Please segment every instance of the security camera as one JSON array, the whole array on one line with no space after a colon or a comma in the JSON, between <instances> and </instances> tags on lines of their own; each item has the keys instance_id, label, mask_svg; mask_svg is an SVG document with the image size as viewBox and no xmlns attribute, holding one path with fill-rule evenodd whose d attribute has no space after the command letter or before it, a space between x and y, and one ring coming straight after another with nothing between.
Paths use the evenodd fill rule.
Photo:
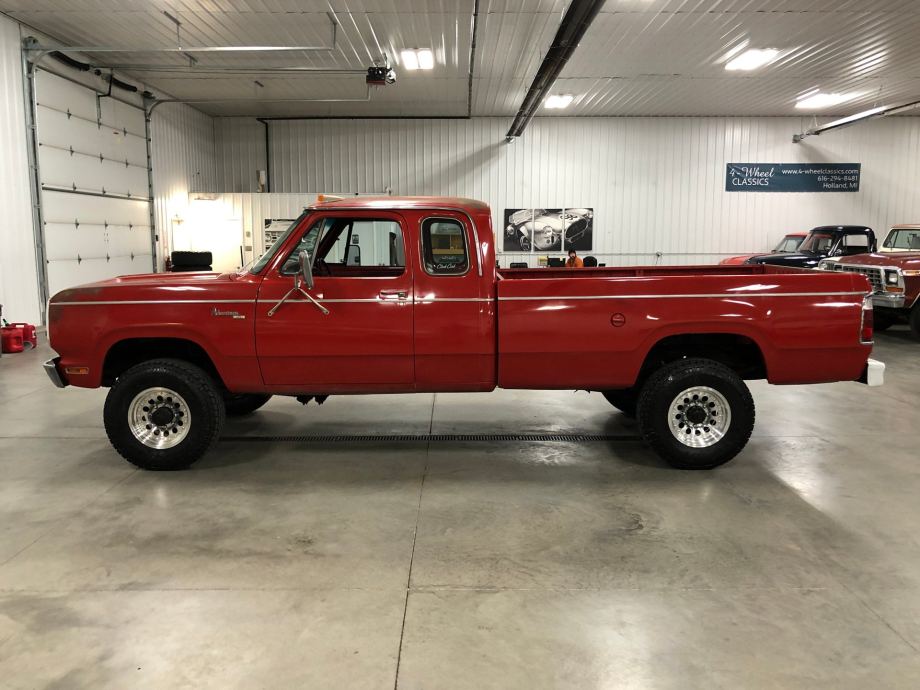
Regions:
<instances>
[{"instance_id":1,"label":"security camera","mask_svg":"<svg viewBox=\"0 0 920 690\"><path fill-rule=\"evenodd\" d=\"M396 81L396 75L395 70L389 69L386 74L385 80L387 84L394 84Z\"/></svg>"}]
</instances>

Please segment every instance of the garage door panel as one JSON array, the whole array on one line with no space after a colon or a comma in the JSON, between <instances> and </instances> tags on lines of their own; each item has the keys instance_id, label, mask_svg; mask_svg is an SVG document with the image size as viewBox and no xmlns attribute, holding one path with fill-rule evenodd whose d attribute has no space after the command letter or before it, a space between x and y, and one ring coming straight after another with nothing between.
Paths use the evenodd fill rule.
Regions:
<instances>
[{"instance_id":1,"label":"garage door panel","mask_svg":"<svg viewBox=\"0 0 920 690\"><path fill-rule=\"evenodd\" d=\"M108 264L113 277L118 276L152 273L152 261L149 252L145 255L125 256L113 256Z\"/></svg>"},{"instance_id":2,"label":"garage door panel","mask_svg":"<svg viewBox=\"0 0 920 690\"><path fill-rule=\"evenodd\" d=\"M127 256L132 254L151 254L151 238L149 228L145 226L135 226L130 228L123 226L109 226L107 230L108 250L110 255Z\"/></svg>"},{"instance_id":3,"label":"garage door panel","mask_svg":"<svg viewBox=\"0 0 920 690\"><path fill-rule=\"evenodd\" d=\"M43 184L53 186L95 192L145 197L148 192L148 179L146 170L132 165L80 155L72 155L67 151L42 145L39 149L39 158Z\"/></svg>"},{"instance_id":4,"label":"garage door panel","mask_svg":"<svg viewBox=\"0 0 920 690\"><path fill-rule=\"evenodd\" d=\"M112 198L93 197L45 190L42 194L45 223L57 222L72 223L76 218L80 223L107 222L113 225L121 225L150 226L149 203L143 200L132 200Z\"/></svg>"},{"instance_id":5,"label":"garage door panel","mask_svg":"<svg viewBox=\"0 0 920 690\"><path fill-rule=\"evenodd\" d=\"M96 123L76 118L69 118L64 113L40 107L37 112L37 120L41 146L56 147L68 152L72 147L76 155L83 153L97 158L100 153L105 157L118 161L126 160L143 168L146 161L146 143L144 137L131 134L125 135L123 130L104 125L100 128Z\"/></svg>"},{"instance_id":6,"label":"garage door panel","mask_svg":"<svg viewBox=\"0 0 920 690\"><path fill-rule=\"evenodd\" d=\"M82 224L78 226L71 222L70 224L50 223L45 224L46 260L51 261L105 258L107 251L103 226L92 224Z\"/></svg>"},{"instance_id":7,"label":"garage door panel","mask_svg":"<svg viewBox=\"0 0 920 690\"><path fill-rule=\"evenodd\" d=\"M95 93L90 89L74 84L55 75L39 70L36 74L36 101L41 106L46 106L64 112L68 111L85 119L93 120L97 118Z\"/></svg>"},{"instance_id":8,"label":"garage door panel","mask_svg":"<svg viewBox=\"0 0 920 690\"><path fill-rule=\"evenodd\" d=\"M48 261L48 271L49 291L52 296L62 290L76 286L99 281L116 275L110 271L109 262L104 258L98 259L55 261Z\"/></svg>"}]
</instances>

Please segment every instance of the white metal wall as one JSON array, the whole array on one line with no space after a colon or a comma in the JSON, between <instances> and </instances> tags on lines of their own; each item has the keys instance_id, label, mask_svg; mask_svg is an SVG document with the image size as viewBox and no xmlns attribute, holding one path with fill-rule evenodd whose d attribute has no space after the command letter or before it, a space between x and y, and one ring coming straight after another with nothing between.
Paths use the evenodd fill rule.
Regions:
<instances>
[{"instance_id":1,"label":"white metal wall","mask_svg":"<svg viewBox=\"0 0 920 690\"><path fill-rule=\"evenodd\" d=\"M11 321L23 321L35 324L40 322L38 291L25 126L19 24L0 15L0 304L4 305L4 317Z\"/></svg>"},{"instance_id":2,"label":"white metal wall","mask_svg":"<svg viewBox=\"0 0 920 690\"><path fill-rule=\"evenodd\" d=\"M271 123L272 189L281 192L334 189L362 192L392 188L393 194L466 196L483 200L492 205L494 230L500 237L503 208L594 207L595 213L594 255L609 264L652 264L658 251L664 264L710 263L728 255L769 250L783 233L832 223L865 223L881 231L894 222L920 222L920 117L898 117L871 122L792 144L791 136L809 126L806 118L536 118L520 140L508 145L503 139L510 122L505 118L476 118L472 120L325 120L279 121ZM862 184L860 193L727 193L723 190L726 162L861 162ZM216 118L219 189L254 190L254 171L264 166L264 131L260 122L238 118ZM519 255L503 254L502 264L519 259Z\"/></svg>"},{"instance_id":3,"label":"white metal wall","mask_svg":"<svg viewBox=\"0 0 920 690\"><path fill-rule=\"evenodd\" d=\"M171 228L174 220L188 221L189 216L189 192L213 192L217 190L214 118L185 104L162 104L155 109L151 118L151 145L156 222L158 233L158 266L162 271L165 258L173 248Z\"/></svg>"}]
</instances>

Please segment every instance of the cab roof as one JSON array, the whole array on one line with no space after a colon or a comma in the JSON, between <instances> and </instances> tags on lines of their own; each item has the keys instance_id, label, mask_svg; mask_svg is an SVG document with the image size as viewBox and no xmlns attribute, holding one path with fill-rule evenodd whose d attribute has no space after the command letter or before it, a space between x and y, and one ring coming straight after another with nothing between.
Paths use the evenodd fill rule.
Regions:
<instances>
[{"instance_id":1,"label":"cab roof","mask_svg":"<svg viewBox=\"0 0 920 690\"><path fill-rule=\"evenodd\" d=\"M920 229L920 223L916 224L898 224L891 227L892 230L907 229Z\"/></svg>"},{"instance_id":2,"label":"cab roof","mask_svg":"<svg viewBox=\"0 0 920 690\"><path fill-rule=\"evenodd\" d=\"M423 196L410 197L386 196L379 197L348 197L331 201L324 201L311 205L310 209L333 209L337 208L360 209L416 209L433 208L462 211L470 214L477 213L489 212L488 204L474 199L447 197Z\"/></svg>"}]
</instances>

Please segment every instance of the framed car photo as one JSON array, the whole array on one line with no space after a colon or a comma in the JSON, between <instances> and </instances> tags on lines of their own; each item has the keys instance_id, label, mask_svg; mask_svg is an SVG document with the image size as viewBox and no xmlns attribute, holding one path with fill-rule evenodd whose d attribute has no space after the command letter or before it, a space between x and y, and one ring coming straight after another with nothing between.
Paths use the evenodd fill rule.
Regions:
<instances>
[{"instance_id":1,"label":"framed car photo","mask_svg":"<svg viewBox=\"0 0 920 690\"><path fill-rule=\"evenodd\" d=\"M573 249L577 251L589 251L593 249L593 227L594 213L593 208L551 208L504 209L504 236L502 247L504 252L563 252Z\"/></svg>"}]
</instances>

